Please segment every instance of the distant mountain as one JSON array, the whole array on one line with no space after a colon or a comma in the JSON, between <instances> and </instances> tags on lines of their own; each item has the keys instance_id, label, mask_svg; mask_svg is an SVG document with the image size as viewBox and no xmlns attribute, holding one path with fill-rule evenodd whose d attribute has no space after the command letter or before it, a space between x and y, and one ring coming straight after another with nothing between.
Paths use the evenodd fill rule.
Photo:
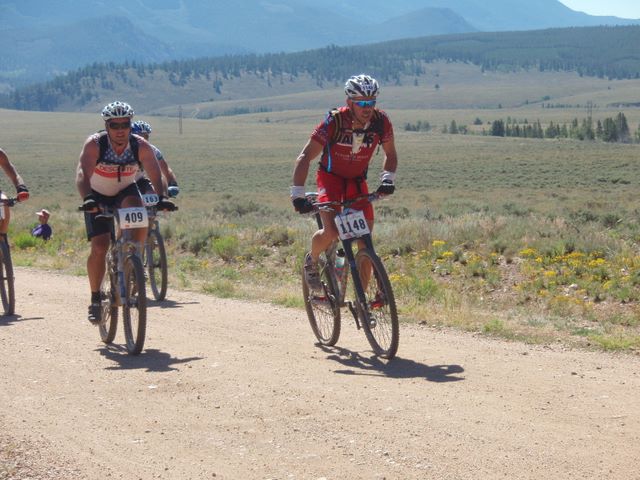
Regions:
<instances>
[{"instance_id":1,"label":"distant mountain","mask_svg":"<svg viewBox=\"0 0 640 480\"><path fill-rule=\"evenodd\" d=\"M406 4L414 9L427 7L432 8L449 8L460 15L478 30L490 32L497 31L532 30L538 29L577 26L622 25L639 24L640 20L625 19L611 16L593 16L572 10L557 0L398 0L401 4Z\"/></svg>"},{"instance_id":2,"label":"distant mountain","mask_svg":"<svg viewBox=\"0 0 640 480\"><path fill-rule=\"evenodd\" d=\"M116 98L125 98L134 104L138 112L175 113L178 105L195 104L192 114L204 118L220 114L250 113L278 107L278 99L284 97L299 103L301 96L318 98L321 90L336 88L355 72L364 71L371 73L385 85L422 84L433 69L432 62L443 61L476 65L485 71L517 72L525 70L575 72L579 75L613 79L640 79L640 26L621 27L587 27L507 32L482 32L423 37L344 47L333 46L301 52L257 55L253 54L174 61L158 64L95 64L76 70L47 82L19 88L0 99L0 107L15 109L53 111L97 111L106 103ZM240 101L241 105L230 106L230 102ZM260 98L271 106L255 102Z\"/></svg>"},{"instance_id":3,"label":"distant mountain","mask_svg":"<svg viewBox=\"0 0 640 480\"><path fill-rule=\"evenodd\" d=\"M640 22L612 17L596 17L573 11L556 0L393 0L369 0L365 3L348 0L320 3L315 0L113 0L106 2L99 0L1 0L0 6L0 92L22 84L45 80L59 73L96 62L132 60L150 62L244 53L288 52L299 51L330 45L353 45L410 37L480 31L526 30L566 26L623 25Z\"/></svg>"},{"instance_id":4,"label":"distant mountain","mask_svg":"<svg viewBox=\"0 0 640 480\"><path fill-rule=\"evenodd\" d=\"M449 8L423 8L412 12L383 22L373 29L365 36L370 39L367 43L375 41L380 41L424 36L426 31L430 35L436 35L462 33L479 31L462 17Z\"/></svg>"},{"instance_id":5,"label":"distant mountain","mask_svg":"<svg viewBox=\"0 0 640 480\"><path fill-rule=\"evenodd\" d=\"M81 65L87 65L96 62L108 62L117 59L122 62L135 60L149 62L160 62L177 54L171 46L145 33L124 17L103 17L87 19L81 22L47 27L41 26L23 30L19 29L0 30L0 45L12 45L12 48L2 53L2 71L17 71L28 68L32 76L42 78L62 74ZM105 41L109 47L105 49Z\"/></svg>"}]
</instances>

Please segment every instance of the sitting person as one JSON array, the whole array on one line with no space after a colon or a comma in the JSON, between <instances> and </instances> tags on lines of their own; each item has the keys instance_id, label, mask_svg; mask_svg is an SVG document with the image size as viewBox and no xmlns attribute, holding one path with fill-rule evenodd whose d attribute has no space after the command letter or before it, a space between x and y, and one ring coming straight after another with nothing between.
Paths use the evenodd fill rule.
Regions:
<instances>
[{"instance_id":1,"label":"sitting person","mask_svg":"<svg viewBox=\"0 0 640 480\"><path fill-rule=\"evenodd\" d=\"M50 211L43 209L35 214L38 214L39 224L32 231L32 236L36 237L40 237L46 241L51 237L52 233L52 229L48 222L50 215Z\"/></svg>"}]
</instances>

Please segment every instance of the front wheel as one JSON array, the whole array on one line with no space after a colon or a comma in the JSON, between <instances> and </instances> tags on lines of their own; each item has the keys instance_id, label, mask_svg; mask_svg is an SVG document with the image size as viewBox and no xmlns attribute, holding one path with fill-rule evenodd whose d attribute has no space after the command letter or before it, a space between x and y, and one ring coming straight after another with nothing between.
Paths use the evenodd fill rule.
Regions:
<instances>
[{"instance_id":1,"label":"front wheel","mask_svg":"<svg viewBox=\"0 0 640 480\"><path fill-rule=\"evenodd\" d=\"M0 296L5 316L6 315L13 315L15 311L14 275L13 270L12 261L8 244L0 238Z\"/></svg>"},{"instance_id":2,"label":"front wheel","mask_svg":"<svg viewBox=\"0 0 640 480\"><path fill-rule=\"evenodd\" d=\"M369 249L361 249L356 255L356 266L362 280L371 272L367 285L362 284L365 295L365 303L358 301L358 313L367 339L373 349L375 354L383 358L392 359L396 354L399 343L399 324L393 291L385 269L379 257Z\"/></svg>"},{"instance_id":3,"label":"front wheel","mask_svg":"<svg viewBox=\"0 0 640 480\"><path fill-rule=\"evenodd\" d=\"M144 345L146 330L146 313L147 306L143 266L140 258L136 255L131 255L126 259L124 270L125 292L125 296L122 300L124 331L127 350L130 355L138 355L142 350Z\"/></svg>"},{"instance_id":4,"label":"front wheel","mask_svg":"<svg viewBox=\"0 0 640 480\"><path fill-rule=\"evenodd\" d=\"M111 259L111 253L108 253L106 268L106 272L104 276L100 290L101 298L102 319L99 325L99 331L102 341L106 344L112 343L115 337L117 329L118 311L116 295L117 281L117 274L114 270Z\"/></svg>"},{"instance_id":5,"label":"front wheel","mask_svg":"<svg viewBox=\"0 0 640 480\"><path fill-rule=\"evenodd\" d=\"M167 268L167 258L163 239L159 231L155 229L149 229L146 246L146 265L148 272L150 287L155 300L160 301L165 299L167 290L168 273Z\"/></svg>"},{"instance_id":6,"label":"front wheel","mask_svg":"<svg viewBox=\"0 0 640 480\"><path fill-rule=\"evenodd\" d=\"M315 291L310 289L305 279L304 272L304 266L302 273L302 283L303 295L308 318L314 334L321 345L332 346L336 344L340 335L341 319L338 294L338 290L332 270L327 264L325 254L322 254L318 262L318 267L323 288L322 291Z\"/></svg>"}]
</instances>

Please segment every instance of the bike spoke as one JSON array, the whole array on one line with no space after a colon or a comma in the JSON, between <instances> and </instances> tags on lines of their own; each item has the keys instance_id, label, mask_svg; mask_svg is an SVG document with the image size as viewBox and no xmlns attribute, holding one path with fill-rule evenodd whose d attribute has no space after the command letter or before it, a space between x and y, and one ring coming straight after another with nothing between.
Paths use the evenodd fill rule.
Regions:
<instances>
[{"instance_id":1,"label":"bike spoke","mask_svg":"<svg viewBox=\"0 0 640 480\"><path fill-rule=\"evenodd\" d=\"M337 289L335 281L332 276L332 271L325 267L326 263L323 257L319 262L319 270L320 276L323 286L323 292L316 292L309 289L304 278L304 272L302 277L304 299L310 324L315 335L319 342L324 345L333 345L337 342L340 332L340 310L337 305Z\"/></svg>"},{"instance_id":2,"label":"bike spoke","mask_svg":"<svg viewBox=\"0 0 640 480\"><path fill-rule=\"evenodd\" d=\"M391 358L395 355L398 345L399 328L396 308L391 286L381 261L371 252L367 250L358 252L357 259L358 268L361 274L365 297L365 303L361 307L365 332L370 343L376 354L386 358Z\"/></svg>"}]
</instances>

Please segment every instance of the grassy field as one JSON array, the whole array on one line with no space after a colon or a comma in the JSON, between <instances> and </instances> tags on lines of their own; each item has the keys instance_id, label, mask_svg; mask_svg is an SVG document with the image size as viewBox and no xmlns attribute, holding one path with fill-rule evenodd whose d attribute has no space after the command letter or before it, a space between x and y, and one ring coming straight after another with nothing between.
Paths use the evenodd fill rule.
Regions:
<instances>
[{"instance_id":1,"label":"grassy field","mask_svg":"<svg viewBox=\"0 0 640 480\"><path fill-rule=\"evenodd\" d=\"M397 295L403 321L448 326L531 342L563 342L573 345L631 351L640 349L640 267L638 213L638 145L566 140L539 140L439 133L453 119L460 125L470 125L479 117L484 123L507 117L557 123L588 116L584 105L591 101L595 120L624 112L634 132L640 122L640 109L611 107L613 103L637 103L640 81L613 82L567 74L519 74L483 75L467 66L443 67L431 76L443 85L437 92L430 87L386 87L380 104L394 120L400 162L397 195L377 206L376 244L388 266ZM297 99L300 107L249 115L223 116L207 120L184 118L180 135L177 118L138 115L153 125L152 141L162 149L181 182L180 211L161 222L170 254L170 286L208 292L215 295L265 300L302 308L298 274L301 258L313 229L312 220L294 214L288 196L293 162L315 123L320 121L326 109L342 101L339 89L322 92L323 108L300 94L277 100L283 109ZM16 207L10 233L16 263L84 275L87 250L74 180L78 154L86 135L102 127L99 114L14 112L0 111L1 144L32 190L30 203ZM51 210L54 239L46 244L32 241L28 232L36 220L35 211L45 207ZM435 128L429 133L404 131L403 124L426 120ZM548 96L553 103L577 107L545 109L532 101ZM381 167L381 156L375 157L369 175L374 179Z\"/></svg>"}]
</instances>

